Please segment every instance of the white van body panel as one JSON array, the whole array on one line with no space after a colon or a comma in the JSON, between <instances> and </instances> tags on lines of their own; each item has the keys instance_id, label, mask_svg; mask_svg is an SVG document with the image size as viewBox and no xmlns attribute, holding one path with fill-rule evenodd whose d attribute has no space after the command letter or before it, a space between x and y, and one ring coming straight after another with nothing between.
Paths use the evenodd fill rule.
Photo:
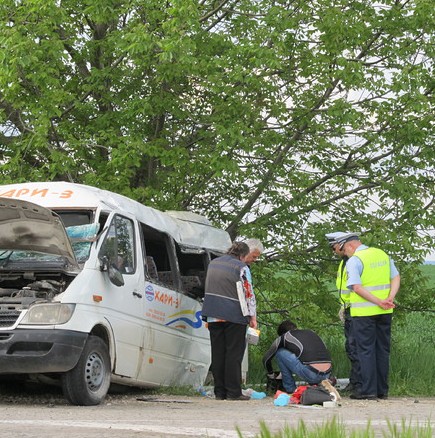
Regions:
<instances>
[{"instance_id":1,"label":"white van body panel","mask_svg":"<svg viewBox=\"0 0 435 438\"><path fill-rule=\"evenodd\" d=\"M30 209L33 203L52 211L92 211L96 220L104 213L106 224L96 239L90 242L89 258L78 265L69 252L68 256L74 268L64 272L68 281L48 303L74 304L74 312L68 321L61 324L31 325L24 321L33 304L17 306L18 318L11 324L0 322L0 338L25 333L28 340L34 332L38 339L38 345L49 345L54 333L62 338L59 352L74 350L77 356L90 334L101 337L108 346L112 382L142 386L169 385L198 385L204 383L210 364L210 351L209 334L201 318L202 302L177 287L151 278L144 257L147 245L141 236L156 230L161 234L160 239L167 235L168 242L177 250L177 257L184 252L187 258L205 255L211 251L218 255L227 251L231 244L231 239L225 231L214 228L206 218L189 212L161 212L120 195L88 186L63 182L41 182L0 186L0 206L3 200L3 216L14 200L27 201ZM135 267L122 273L123 285L115 285L102 267L101 250L110 236L108 228L118 217L132 225ZM27 360L22 372L37 373L68 371L72 364L47 365L42 353L32 362ZM0 257L0 311L4 302L14 300L6 296L8 288L13 286L13 277L9 272L9 260ZM44 282L36 268L26 274L19 271L21 283L15 296L21 296L25 290L34 288ZM8 368L0 359L0 374L21 371L12 365ZM10 248L15 239L9 238L3 247L0 240L0 252L25 248ZM12 341L7 341L3 349L10 348L7 357L15 356L11 352L24 347L12 347ZM66 255L72 246L67 241L61 254ZM178 262L171 261L171 268L181 269ZM74 347L64 345L74 338ZM23 358L17 353L17 367ZM28 287L24 287L28 278L32 278ZM8 235L12 224L8 223ZM46 224L44 234L50 228ZM159 276L168 273L158 271ZM53 284L58 283L50 277Z\"/></svg>"}]
</instances>

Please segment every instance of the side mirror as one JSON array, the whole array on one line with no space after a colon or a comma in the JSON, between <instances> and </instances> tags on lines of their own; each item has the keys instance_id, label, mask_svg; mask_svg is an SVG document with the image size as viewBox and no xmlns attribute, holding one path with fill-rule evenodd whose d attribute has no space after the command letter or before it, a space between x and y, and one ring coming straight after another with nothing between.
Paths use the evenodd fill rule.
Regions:
<instances>
[{"instance_id":1,"label":"side mirror","mask_svg":"<svg viewBox=\"0 0 435 438\"><path fill-rule=\"evenodd\" d=\"M108 267L108 273L109 279L115 286L119 287L124 285L125 284L122 273L112 264L111 263Z\"/></svg>"},{"instance_id":2,"label":"side mirror","mask_svg":"<svg viewBox=\"0 0 435 438\"><path fill-rule=\"evenodd\" d=\"M101 264L100 267L101 271L107 271L109 279L111 283L118 287L123 286L125 283L123 279L122 273L111 263L110 263L108 258L109 257L105 256L100 259Z\"/></svg>"}]
</instances>

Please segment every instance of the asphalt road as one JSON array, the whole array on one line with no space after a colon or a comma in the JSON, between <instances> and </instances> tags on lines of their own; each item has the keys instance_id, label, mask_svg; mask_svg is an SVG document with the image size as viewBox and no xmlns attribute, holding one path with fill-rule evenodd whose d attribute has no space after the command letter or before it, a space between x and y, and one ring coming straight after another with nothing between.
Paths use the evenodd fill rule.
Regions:
<instances>
[{"instance_id":1,"label":"asphalt road","mask_svg":"<svg viewBox=\"0 0 435 438\"><path fill-rule=\"evenodd\" d=\"M430 425L435 437L435 399L394 398L383 401L359 401L343 398L340 406L334 408L289 406L275 407L271 396L261 400L237 401L217 401L208 397L192 396L153 395L145 391L131 390L127 394L109 395L102 405L91 407L80 407L67 404L58 389L42 390L3 388L0 384L0 437L81 438L85 436L95 438L124 437L167 437L180 438L184 437L231 438L239 437L237 429L241 431L242 437L254 437L259 435L262 421L273 432L280 432L285 426L297 427L301 420L311 429L334 418L348 430L365 430L369 420L376 436L383 436L382 431L388 431L389 425L395 425L400 429L402 425L426 427Z\"/></svg>"}]
</instances>

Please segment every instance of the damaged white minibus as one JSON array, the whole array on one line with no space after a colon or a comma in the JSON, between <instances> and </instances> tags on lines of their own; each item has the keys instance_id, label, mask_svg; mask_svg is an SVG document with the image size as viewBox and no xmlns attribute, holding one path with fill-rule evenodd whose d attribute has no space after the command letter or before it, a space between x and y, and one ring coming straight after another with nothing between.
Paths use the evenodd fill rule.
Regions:
<instances>
[{"instance_id":1,"label":"damaged white minibus","mask_svg":"<svg viewBox=\"0 0 435 438\"><path fill-rule=\"evenodd\" d=\"M60 381L67 400L76 405L97 405L104 399L111 383L143 387L162 385L199 385L203 383L210 365L209 335L201 319L201 311L206 268L211 259L224 253L232 245L228 233L212 226L204 217L188 212L161 212L120 195L88 186L63 182L9 184L0 186L0 375L26 375L44 381Z\"/></svg>"}]
</instances>

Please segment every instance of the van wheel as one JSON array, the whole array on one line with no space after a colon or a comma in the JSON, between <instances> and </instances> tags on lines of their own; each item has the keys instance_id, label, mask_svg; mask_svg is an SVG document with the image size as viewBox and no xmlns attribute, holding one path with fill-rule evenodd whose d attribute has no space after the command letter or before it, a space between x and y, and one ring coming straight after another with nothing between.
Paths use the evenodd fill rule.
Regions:
<instances>
[{"instance_id":1,"label":"van wheel","mask_svg":"<svg viewBox=\"0 0 435 438\"><path fill-rule=\"evenodd\" d=\"M85 345L83 351L77 364L72 370L62 375L62 387L65 398L72 404L88 406L100 404L104 399L109 389L111 372L110 365L110 359L107 346L101 338L94 336L90 336Z\"/></svg>"}]
</instances>

